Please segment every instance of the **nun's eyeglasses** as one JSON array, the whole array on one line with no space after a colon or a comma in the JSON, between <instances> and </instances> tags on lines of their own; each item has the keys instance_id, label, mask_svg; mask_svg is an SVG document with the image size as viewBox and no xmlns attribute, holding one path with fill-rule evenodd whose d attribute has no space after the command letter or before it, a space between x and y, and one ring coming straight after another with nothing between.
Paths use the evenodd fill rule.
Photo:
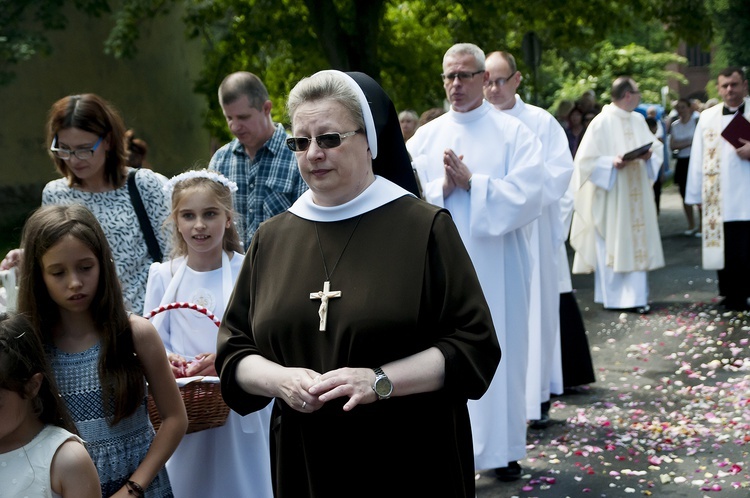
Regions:
<instances>
[{"instance_id":1,"label":"nun's eyeglasses","mask_svg":"<svg viewBox=\"0 0 750 498\"><path fill-rule=\"evenodd\" d=\"M341 145L343 139L354 135L360 132L362 130L356 130L351 132L341 133L333 132L320 135L316 137L291 137L286 140L286 143L289 149L295 152L299 152L306 151L309 147L313 138L317 143L320 149L328 149L335 148Z\"/></svg>"}]
</instances>

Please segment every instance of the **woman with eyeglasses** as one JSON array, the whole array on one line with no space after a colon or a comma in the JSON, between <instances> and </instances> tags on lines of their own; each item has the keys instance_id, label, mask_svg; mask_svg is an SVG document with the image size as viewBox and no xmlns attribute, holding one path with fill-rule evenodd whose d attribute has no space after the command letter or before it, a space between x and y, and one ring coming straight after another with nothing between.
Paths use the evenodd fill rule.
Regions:
<instances>
[{"instance_id":1,"label":"woman with eyeglasses","mask_svg":"<svg viewBox=\"0 0 750 498\"><path fill-rule=\"evenodd\" d=\"M488 307L470 259L448 212L417 199L414 178L393 104L379 85L365 74L324 71L298 82L287 100L293 135L286 143L295 152L302 177L310 187L288 211L266 221L254 235L220 329L216 364L225 401L240 415L260 409L275 399L272 420L272 465L276 497L475 496L473 450L467 400L479 398L489 386L501 356Z\"/></svg>"},{"instance_id":2,"label":"woman with eyeglasses","mask_svg":"<svg viewBox=\"0 0 750 498\"><path fill-rule=\"evenodd\" d=\"M109 102L94 94L69 95L54 103L49 111L46 125L50 156L62 178L49 182L43 190L42 205L59 204L82 204L92 211L103 228L113 253L126 305L134 313L141 315L149 267L152 261L126 182L130 168L127 164L125 137L126 128L119 113ZM135 182L162 254L169 254L170 235L162 230L163 223L170 212L170 203L162 189L165 178L147 169L139 169L135 175ZM0 264L0 269L7 269L17 265L23 252L14 248Z\"/></svg>"}]
</instances>

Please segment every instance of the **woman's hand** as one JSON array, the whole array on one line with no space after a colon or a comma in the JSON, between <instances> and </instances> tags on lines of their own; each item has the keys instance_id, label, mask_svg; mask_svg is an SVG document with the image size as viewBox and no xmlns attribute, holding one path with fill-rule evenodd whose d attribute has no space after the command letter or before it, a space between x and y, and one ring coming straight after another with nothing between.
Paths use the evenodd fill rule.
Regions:
<instances>
[{"instance_id":1,"label":"woman's hand","mask_svg":"<svg viewBox=\"0 0 750 498\"><path fill-rule=\"evenodd\" d=\"M326 402L346 395L349 399L342 409L349 411L359 404L367 404L377 401L377 396L372 388L375 381L375 374L373 370L368 368L350 368L346 367L330 371L314 379L316 383L309 388L309 393L316 397L321 406Z\"/></svg>"},{"instance_id":2,"label":"woman's hand","mask_svg":"<svg viewBox=\"0 0 750 498\"><path fill-rule=\"evenodd\" d=\"M189 377L196 376L218 376L215 367L215 363L216 355L213 353L203 353L195 356L194 360L188 363L185 373L185 376Z\"/></svg>"},{"instance_id":3,"label":"woman's hand","mask_svg":"<svg viewBox=\"0 0 750 498\"><path fill-rule=\"evenodd\" d=\"M323 406L323 402L310 392L310 388L315 384L320 377L320 374L311 369L292 367L294 368L284 368L285 372L285 376L278 386L278 392L277 396L281 399L290 407L300 412L309 413L318 409Z\"/></svg>"}]
</instances>

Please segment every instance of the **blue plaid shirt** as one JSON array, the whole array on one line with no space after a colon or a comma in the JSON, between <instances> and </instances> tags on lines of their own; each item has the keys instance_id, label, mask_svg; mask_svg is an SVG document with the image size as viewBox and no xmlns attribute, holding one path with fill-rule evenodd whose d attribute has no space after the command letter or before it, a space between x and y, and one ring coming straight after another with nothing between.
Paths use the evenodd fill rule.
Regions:
<instances>
[{"instance_id":1,"label":"blue plaid shirt","mask_svg":"<svg viewBox=\"0 0 750 498\"><path fill-rule=\"evenodd\" d=\"M245 151L243 145L236 138L219 149L213 156L209 164L209 168L217 171L236 183L238 188L234 195L234 208L239 217L238 229L245 248L249 247L251 239L261 222L275 215L286 211L308 187L300 175L295 155L286 145L287 134L281 124L276 124L276 130L270 139L260 148L252 161Z\"/></svg>"}]
</instances>

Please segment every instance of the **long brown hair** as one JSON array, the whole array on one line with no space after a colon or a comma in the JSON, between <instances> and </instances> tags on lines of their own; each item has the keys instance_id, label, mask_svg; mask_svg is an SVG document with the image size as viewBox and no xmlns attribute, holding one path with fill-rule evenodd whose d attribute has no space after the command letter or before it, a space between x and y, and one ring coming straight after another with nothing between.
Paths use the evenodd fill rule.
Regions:
<instances>
[{"instance_id":1,"label":"long brown hair","mask_svg":"<svg viewBox=\"0 0 750 498\"><path fill-rule=\"evenodd\" d=\"M41 207L32 214L24 226L21 245L24 250L19 281L18 310L28 316L45 344L52 344L52 329L60 320L59 308L50 296L43 278L42 257L65 236L72 236L87 246L98 259L100 270L98 285L90 310L100 336L101 350L98 369L103 392L104 413L108 415L111 426L132 413L143 403L145 392L143 367L136 355L130 323L123 301L122 293L111 251L101 227L92 213L82 205L56 206ZM110 407L110 402L114 402L114 413Z\"/></svg>"},{"instance_id":2,"label":"long brown hair","mask_svg":"<svg viewBox=\"0 0 750 498\"><path fill-rule=\"evenodd\" d=\"M49 147L61 129L75 128L92 133L109 141L109 150L106 155L105 164L105 178L107 182L116 188L122 185L127 172L127 156L125 142L125 125L119 113L114 106L96 94L90 93L86 94L66 96L54 103L48 113L47 127L47 143ZM77 179L68 166L67 162L57 157L49 151L59 173L68 180L68 185L72 186L77 183Z\"/></svg>"},{"instance_id":3,"label":"long brown hair","mask_svg":"<svg viewBox=\"0 0 750 498\"><path fill-rule=\"evenodd\" d=\"M59 393L51 368L47 359L41 342L30 321L22 315L0 313L0 388L17 393L23 399L29 399L31 395L27 388L29 380L37 373L41 373L42 377L41 385L33 402L36 414L42 423L58 426L78 435L76 427Z\"/></svg>"}]
</instances>

